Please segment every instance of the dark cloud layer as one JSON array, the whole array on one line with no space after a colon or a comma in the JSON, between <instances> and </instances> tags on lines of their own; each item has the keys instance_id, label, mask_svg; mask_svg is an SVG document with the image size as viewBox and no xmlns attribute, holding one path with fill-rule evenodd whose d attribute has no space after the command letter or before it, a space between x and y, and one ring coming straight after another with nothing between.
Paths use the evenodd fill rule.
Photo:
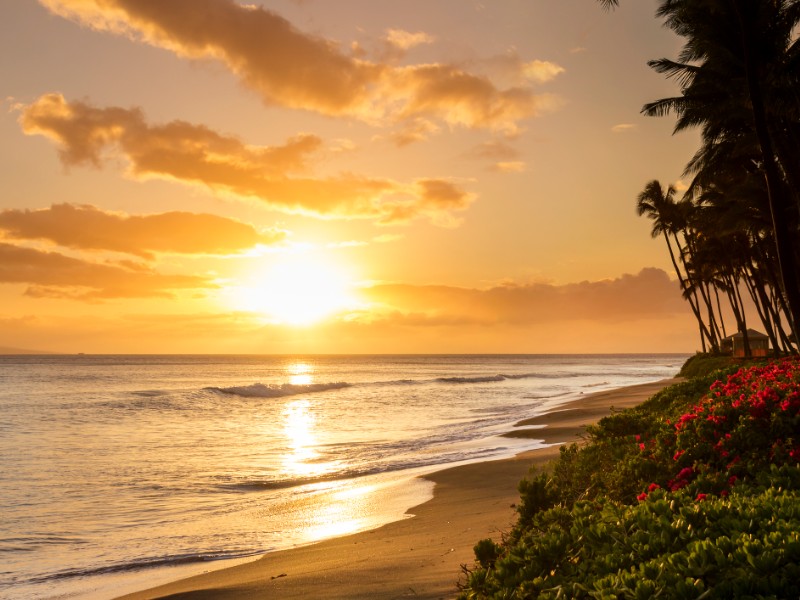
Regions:
<instances>
[{"instance_id":1,"label":"dark cloud layer","mask_svg":"<svg viewBox=\"0 0 800 600\"><path fill-rule=\"evenodd\" d=\"M447 324L456 319L475 324L515 324L550 323L570 321L601 321L620 323L684 313L686 309L674 282L660 269L646 268L636 275L627 274L615 279L592 282L584 282L559 286L550 284L506 285L483 290L442 286L382 285L369 288L365 292L372 301L387 307L386 319L405 321L412 318L433 324L441 320Z\"/></svg>"}]
</instances>

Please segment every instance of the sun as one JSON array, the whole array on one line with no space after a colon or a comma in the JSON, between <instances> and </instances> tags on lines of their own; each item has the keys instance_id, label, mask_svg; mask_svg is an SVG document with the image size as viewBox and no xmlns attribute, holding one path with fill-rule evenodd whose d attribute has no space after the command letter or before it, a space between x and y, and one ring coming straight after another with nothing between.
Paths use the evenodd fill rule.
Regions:
<instances>
[{"instance_id":1,"label":"sun","mask_svg":"<svg viewBox=\"0 0 800 600\"><path fill-rule=\"evenodd\" d=\"M269 322L299 326L305 326L317 323L338 312L357 307L359 303L355 297L353 280L343 268L322 257L314 256L286 257L279 262L253 274L245 285L237 288L235 304L241 309L262 314Z\"/></svg>"}]
</instances>

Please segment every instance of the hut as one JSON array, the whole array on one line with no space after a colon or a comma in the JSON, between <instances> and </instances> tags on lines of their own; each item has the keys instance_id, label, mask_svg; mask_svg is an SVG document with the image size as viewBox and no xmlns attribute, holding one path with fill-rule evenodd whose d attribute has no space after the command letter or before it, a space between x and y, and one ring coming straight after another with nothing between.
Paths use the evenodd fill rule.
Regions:
<instances>
[{"instance_id":1,"label":"hut","mask_svg":"<svg viewBox=\"0 0 800 600\"><path fill-rule=\"evenodd\" d=\"M747 329L747 335L752 357L764 357L768 356L770 350L769 337L762 333L752 329ZM735 334L727 337L722 340L721 347L722 351L731 353L735 357L745 357L744 335L740 331Z\"/></svg>"}]
</instances>

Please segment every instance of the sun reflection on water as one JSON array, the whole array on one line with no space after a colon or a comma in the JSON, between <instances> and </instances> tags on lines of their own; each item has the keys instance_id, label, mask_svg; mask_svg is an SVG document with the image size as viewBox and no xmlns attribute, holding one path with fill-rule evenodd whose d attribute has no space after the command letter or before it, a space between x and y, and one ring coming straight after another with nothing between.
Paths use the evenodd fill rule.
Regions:
<instances>
[{"instance_id":1,"label":"sun reflection on water","mask_svg":"<svg viewBox=\"0 0 800 600\"><path fill-rule=\"evenodd\" d=\"M289 375L289 383L296 385L308 385L313 383L314 377L313 373L314 369L313 365L303 362L291 363L286 368L286 370Z\"/></svg>"},{"instance_id":2,"label":"sun reflection on water","mask_svg":"<svg viewBox=\"0 0 800 600\"><path fill-rule=\"evenodd\" d=\"M376 509L375 504L376 485L352 485L353 482L321 481L311 485L311 489L317 489L314 501L303 509L306 514L304 519L303 538L309 542L360 531L374 525ZM335 461L326 460L318 450L320 442L316 429L317 421L312 400L306 399L296 399L287 403L282 413L283 429L289 451L283 457L283 469L286 474L293 477L311 478L320 477L330 473L338 466ZM284 368L290 384L295 385L309 385L314 383L314 365L308 362L299 361L286 364Z\"/></svg>"},{"instance_id":3,"label":"sun reflection on water","mask_svg":"<svg viewBox=\"0 0 800 600\"><path fill-rule=\"evenodd\" d=\"M315 417L311 409L311 401L304 399L298 399L288 403L284 409L282 416L284 420L283 431L288 441L289 452L283 456L283 470L288 474L296 476L308 477L319 476L328 470L329 464L319 462L320 455L316 448L318 442L314 431Z\"/></svg>"},{"instance_id":4,"label":"sun reflection on water","mask_svg":"<svg viewBox=\"0 0 800 600\"><path fill-rule=\"evenodd\" d=\"M305 531L305 536L308 541L315 541L332 537L346 535L368 528L374 517L375 508L370 506L374 501L375 486L369 485L359 485L354 487L346 487L340 490L333 491L310 516L309 522Z\"/></svg>"}]
</instances>

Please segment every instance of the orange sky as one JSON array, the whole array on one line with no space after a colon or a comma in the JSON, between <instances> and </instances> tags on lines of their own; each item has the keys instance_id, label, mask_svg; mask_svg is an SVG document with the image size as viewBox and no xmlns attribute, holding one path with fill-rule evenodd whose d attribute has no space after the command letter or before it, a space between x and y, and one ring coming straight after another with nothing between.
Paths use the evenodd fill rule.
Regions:
<instances>
[{"instance_id":1,"label":"orange sky","mask_svg":"<svg viewBox=\"0 0 800 600\"><path fill-rule=\"evenodd\" d=\"M390 2L371 0L282 0L244 3L226 0L3 0L0 6L0 71L4 93L0 133L0 303L0 347L67 352L347 352L693 352L698 343L690 312L680 298L662 241L649 238L650 223L634 214L635 197L649 179L675 183L698 142L693 134L671 137L672 120L640 117L641 104L675 93L674 85L648 69L646 60L675 55L681 43L655 21L655 2L629 2L607 14L592 0L453 0Z\"/></svg>"}]
</instances>

